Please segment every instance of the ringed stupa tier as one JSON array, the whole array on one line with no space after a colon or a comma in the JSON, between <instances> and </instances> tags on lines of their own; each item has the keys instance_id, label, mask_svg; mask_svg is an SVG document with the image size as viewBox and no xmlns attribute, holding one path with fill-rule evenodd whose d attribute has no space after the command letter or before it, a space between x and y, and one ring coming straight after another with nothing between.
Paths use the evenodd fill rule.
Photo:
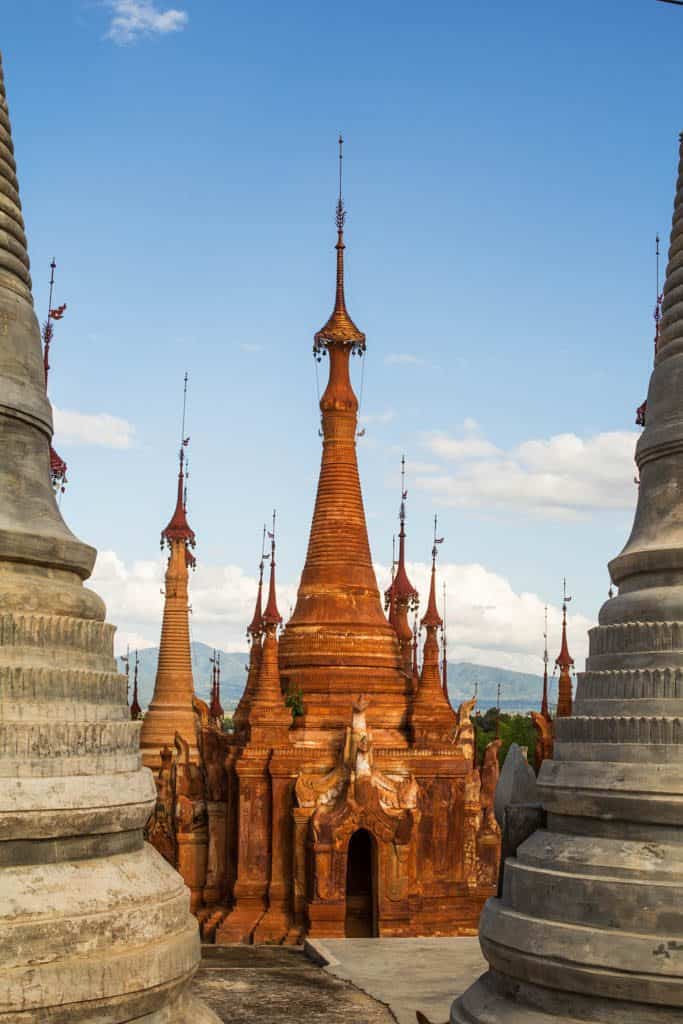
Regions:
<instances>
[{"instance_id":1,"label":"ringed stupa tier","mask_svg":"<svg viewBox=\"0 0 683 1024\"><path fill-rule=\"evenodd\" d=\"M186 505L184 460L187 441L184 437L180 448L176 506L171 518L161 535L161 544L168 549L168 562L165 576L164 605L156 678L152 699L143 720L141 735L141 747L144 765L157 771L161 766L161 751L164 746L172 747L176 733L180 734L189 745L190 758L195 764L199 757L196 737L197 725L193 704L194 690L190 640L188 583L190 569L195 561L192 549L195 545L195 535L188 523Z\"/></svg>"},{"instance_id":2,"label":"ringed stupa tier","mask_svg":"<svg viewBox=\"0 0 683 1024\"><path fill-rule=\"evenodd\" d=\"M645 428L635 449L640 481L634 524L626 546L608 567L619 592L600 609L599 625L590 631L585 673L580 673L572 717L557 717L553 758L543 762L539 777L540 794L547 813L547 829L535 832L506 863L502 898L488 901L481 920L480 940L491 969L452 1006L451 1024L589 1022L604 1024L670 1024L683 1018L683 409L683 138L655 367L650 380Z\"/></svg>"},{"instance_id":3,"label":"ringed stupa tier","mask_svg":"<svg viewBox=\"0 0 683 1024\"><path fill-rule=\"evenodd\" d=\"M215 1016L189 995L188 987L200 956L196 923L189 913L188 894L178 875L143 841L142 828L155 802L154 783L140 762L138 723L131 721L126 702L126 677L117 672L113 651L114 627L105 622L104 602L83 584L92 572L96 551L76 538L64 524L49 477L53 414L46 395L40 332L33 305L29 267L2 66L0 61L0 896L0 1021L60 1024L122 1024L126 1022L218 1024Z\"/></svg>"},{"instance_id":4,"label":"ringed stupa tier","mask_svg":"<svg viewBox=\"0 0 683 1024\"><path fill-rule=\"evenodd\" d=\"M329 359L329 379L320 401L322 432L322 459L307 553L294 610L280 642L280 663L284 686L303 694L306 711L298 725L312 738L316 731L329 730L329 743L336 743L345 730L354 700L362 689L373 699L368 717L382 742L393 746L405 745L408 682L396 633L384 615L371 556L357 461L358 402L350 380L350 359L364 355L367 340L352 320L346 308L344 285L344 225L346 216L340 192L337 208L336 283L334 311L314 339L314 356Z\"/></svg>"}]
</instances>

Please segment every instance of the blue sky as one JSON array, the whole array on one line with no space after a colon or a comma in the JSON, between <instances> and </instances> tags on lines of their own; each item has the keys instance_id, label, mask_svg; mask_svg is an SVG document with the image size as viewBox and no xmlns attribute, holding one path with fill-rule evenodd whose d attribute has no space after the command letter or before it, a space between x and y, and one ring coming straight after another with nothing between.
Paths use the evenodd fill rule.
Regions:
<instances>
[{"instance_id":1,"label":"blue sky","mask_svg":"<svg viewBox=\"0 0 683 1024\"><path fill-rule=\"evenodd\" d=\"M190 519L199 539L193 626L198 638L229 647L241 643L243 613L251 597L261 523L275 504L280 512L280 569L287 609L303 560L320 456L311 337L329 315L333 290L336 135L344 132L348 303L368 339L359 455L374 558L387 566L398 503L400 452L406 451L409 476L409 551L418 578L428 557L433 510L441 515L453 652L487 663L534 667L544 603L551 602L551 647L564 574L569 578L577 653L607 591L606 563L626 541L632 517L634 410L645 396L652 355L655 232L668 242L681 115L683 12L654 0L502 3L242 4L213 0L24 1L4 4L2 47L38 309L45 315L49 257L58 258L57 300L69 303L53 347L51 397L58 410L55 444L69 463L71 481L61 507L72 529L106 553L95 578L125 639L154 644L158 635L158 535L173 507L183 372L189 369Z\"/></svg>"}]
</instances>

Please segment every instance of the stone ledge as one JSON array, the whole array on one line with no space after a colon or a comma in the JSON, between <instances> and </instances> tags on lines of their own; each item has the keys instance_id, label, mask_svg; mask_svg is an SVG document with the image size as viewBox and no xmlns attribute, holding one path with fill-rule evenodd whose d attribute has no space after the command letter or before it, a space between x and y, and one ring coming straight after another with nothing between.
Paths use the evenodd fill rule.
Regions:
<instances>
[{"instance_id":1,"label":"stone ledge","mask_svg":"<svg viewBox=\"0 0 683 1024\"><path fill-rule=\"evenodd\" d=\"M0 721L0 765L3 759L48 759L93 754L100 755L108 753L125 755L139 751L140 722L127 721L111 722L62 722L58 721L8 722Z\"/></svg>"},{"instance_id":2,"label":"stone ledge","mask_svg":"<svg viewBox=\"0 0 683 1024\"><path fill-rule=\"evenodd\" d=\"M674 745L683 744L683 719L671 716L654 717L623 715L609 717L577 716L555 719L555 740L560 743L597 743Z\"/></svg>"},{"instance_id":3,"label":"stone ledge","mask_svg":"<svg viewBox=\"0 0 683 1024\"><path fill-rule=\"evenodd\" d=\"M627 700L647 698L654 699L678 699L683 701L683 669L674 665L654 669L646 667L642 668L603 670L593 670L578 674L576 697L577 704L589 699L622 699Z\"/></svg>"},{"instance_id":4,"label":"stone ledge","mask_svg":"<svg viewBox=\"0 0 683 1024\"><path fill-rule=\"evenodd\" d=\"M65 700L74 703L84 702L126 705L126 677L117 672L102 671L72 666L56 666L14 665L0 664L0 708L4 711L9 706L31 702L49 702L52 708L56 700Z\"/></svg>"}]
</instances>

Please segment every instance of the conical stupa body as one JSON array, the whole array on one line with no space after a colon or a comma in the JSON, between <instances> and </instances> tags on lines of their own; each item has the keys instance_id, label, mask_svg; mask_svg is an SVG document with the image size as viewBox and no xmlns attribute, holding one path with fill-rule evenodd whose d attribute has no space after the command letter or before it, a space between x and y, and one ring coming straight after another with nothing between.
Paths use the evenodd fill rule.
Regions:
<instances>
[{"instance_id":1,"label":"conical stupa body","mask_svg":"<svg viewBox=\"0 0 683 1024\"><path fill-rule=\"evenodd\" d=\"M337 291L334 313L316 339L329 361L329 380L320 402L323 443L320 473L307 554L293 614L287 624L280 645L280 666L284 686L304 696L305 714L299 722L299 732L307 738L337 745L344 734L355 698L363 691L373 698L369 718L379 742L390 747L405 747L410 676L404 671L396 631L384 616L370 551L356 452L358 402L350 381L349 364L354 351L362 352L366 340L347 314L343 290L343 242L341 232L337 246Z\"/></svg>"},{"instance_id":2,"label":"conical stupa body","mask_svg":"<svg viewBox=\"0 0 683 1024\"><path fill-rule=\"evenodd\" d=\"M598 627L591 630L586 671L580 675L572 717L557 718L554 759L544 761L539 778L541 795L548 814L547 830L537 831L505 865L503 898L489 901L482 916L479 936L491 970L452 1006L451 1024L544 1024L585 1021L615 1024L666 1024L683 1019L683 404L683 154L682 150L665 291L662 330L649 390L646 427L635 451L641 484L634 524L627 546L609 567L620 593L601 608Z\"/></svg>"}]
</instances>

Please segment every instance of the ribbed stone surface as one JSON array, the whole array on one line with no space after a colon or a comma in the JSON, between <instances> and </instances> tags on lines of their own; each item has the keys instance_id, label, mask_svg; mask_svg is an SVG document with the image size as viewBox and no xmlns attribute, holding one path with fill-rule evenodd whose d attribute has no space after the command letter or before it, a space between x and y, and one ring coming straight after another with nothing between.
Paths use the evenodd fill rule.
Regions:
<instances>
[{"instance_id":1,"label":"ribbed stone surface","mask_svg":"<svg viewBox=\"0 0 683 1024\"><path fill-rule=\"evenodd\" d=\"M579 679L573 717L557 719L554 760L543 762L538 785L548 816L548 830L535 833L506 864L502 899L488 901L480 925L481 944L492 970L452 1005L451 1024L548 1024L552 1021L622 1024L666 1024L683 1020L683 580L683 155L682 149L663 309L662 334L648 393L647 423L635 452L640 475L639 498L632 533L623 551L609 566L620 593L601 608L598 627L591 631L586 671Z\"/></svg>"},{"instance_id":2,"label":"ribbed stone surface","mask_svg":"<svg viewBox=\"0 0 683 1024\"><path fill-rule=\"evenodd\" d=\"M114 627L105 624L102 600L82 585L92 570L95 552L72 535L61 518L49 480L50 407L46 399L39 330L32 304L28 263L2 71L0 63L0 883L0 1024L92 1024L216 1022L214 1015L190 998L187 988L199 958L198 934L182 880L150 846L143 843L141 830L156 797L151 774L140 767L139 724L131 722L126 708L126 679L117 673L113 652Z\"/></svg>"}]
</instances>

